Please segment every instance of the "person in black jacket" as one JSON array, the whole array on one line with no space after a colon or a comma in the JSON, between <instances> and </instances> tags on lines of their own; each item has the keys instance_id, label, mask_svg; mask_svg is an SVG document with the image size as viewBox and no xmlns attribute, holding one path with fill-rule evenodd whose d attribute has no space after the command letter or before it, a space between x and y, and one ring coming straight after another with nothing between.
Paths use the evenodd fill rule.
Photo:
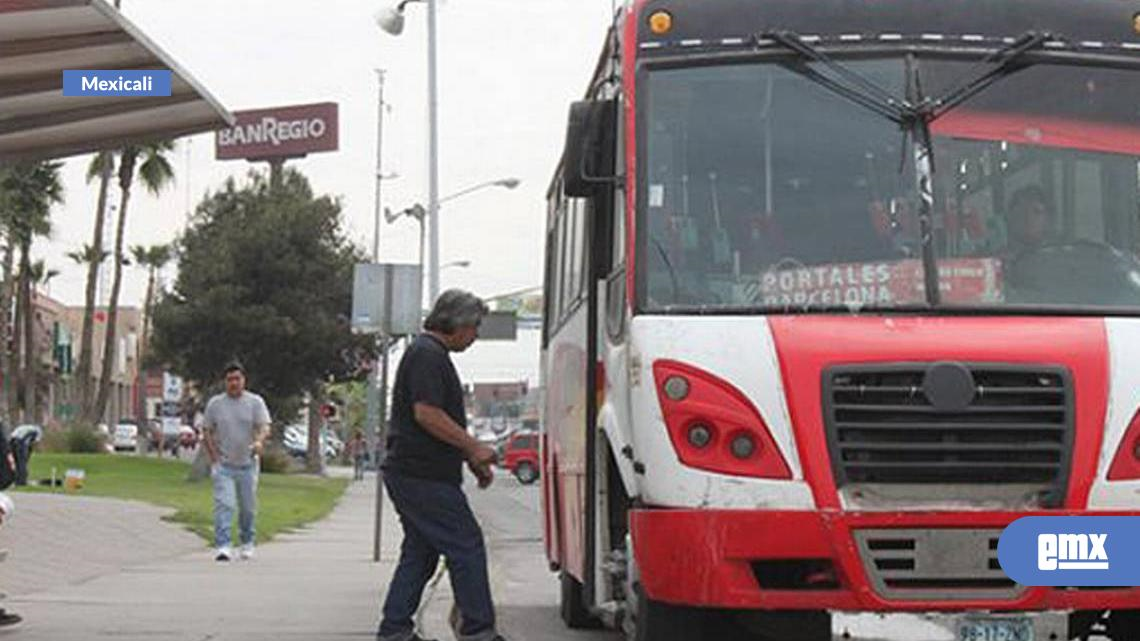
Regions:
<instances>
[{"instance_id":1,"label":"person in black jacket","mask_svg":"<svg viewBox=\"0 0 1140 641\"><path fill-rule=\"evenodd\" d=\"M382 465L384 482L403 525L404 535L399 562L387 593L377 638L381 641L421 641L414 629L413 618L426 585L436 570L441 556L445 557L459 614L458 641L502 641L496 630L483 535L461 487L464 462L478 480L480 488L487 488L493 480L494 450L468 434L462 385L449 353L465 351L475 340L487 307L476 295L451 289L440 296L424 324L424 332L413 341L401 359L395 378L387 455Z\"/></svg>"}]
</instances>

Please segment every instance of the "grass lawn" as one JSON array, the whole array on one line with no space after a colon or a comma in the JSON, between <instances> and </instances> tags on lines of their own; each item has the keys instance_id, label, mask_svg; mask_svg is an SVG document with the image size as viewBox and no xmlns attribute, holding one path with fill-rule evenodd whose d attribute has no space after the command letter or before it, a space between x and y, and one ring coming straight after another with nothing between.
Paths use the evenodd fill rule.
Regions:
<instances>
[{"instance_id":1,"label":"grass lawn","mask_svg":"<svg viewBox=\"0 0 1140 641\"><path fill-rule=\"evenodd\" d=\"M136 500L172 508L177 511L167 519L182 524L209 542L213 539L211 485L209 479L193 483L186 480L190 465L186 462L163 459L129 456L35 453L32 457L29 480L33 485L40 479L50 478L53 465L60 479L68 468L85 469L86 478L84 487L78 494ZM273 474L262 474L259 483L258 498L257 537L260 542L320 519L329 513L348 485L348 480ZM31 485L20 491L63 493L63 488L53 489Z\"/></svg>"}]
</instances>

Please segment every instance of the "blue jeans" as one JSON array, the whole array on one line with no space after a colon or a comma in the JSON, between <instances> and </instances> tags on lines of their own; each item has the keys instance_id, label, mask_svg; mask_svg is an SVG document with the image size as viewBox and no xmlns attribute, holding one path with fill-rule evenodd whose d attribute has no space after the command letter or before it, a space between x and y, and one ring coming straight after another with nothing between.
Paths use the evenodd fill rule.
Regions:
<instances>
[{"instance_id":1,"label":"blue jeans","mask_svg":"<svg viewBox=\"0 0 1140 641\"><path fill-rule=\"evenodd\" d=\"M229 547L232 543L232 523L235 510L239 513L240 540L242 544L252 544L255 539L256 490L258 481L258 473L256 462L243 466L235 466L224 464L216 465L212 472L214 507L215 543L217 547Z\"/></svg>"},{"instance_id":2,"label":"blue jeans","mask_svg":"<svg viewBox=\"0 0 1140 641\"><path fill-rule=\"evenodd\" d=\"M494 607L492 602L487 569L487 557L482 532L460 486L449 483L412 478L384 471L384 481L402 524L404 535L399 562L387 593L378 638L382 641L408 641L414 632L413 617L419 605L424 588L436 570L441 555L445 557L456 604L461 615L459 641L489 641L496 636Z\"/></svg>"}]
</instances>

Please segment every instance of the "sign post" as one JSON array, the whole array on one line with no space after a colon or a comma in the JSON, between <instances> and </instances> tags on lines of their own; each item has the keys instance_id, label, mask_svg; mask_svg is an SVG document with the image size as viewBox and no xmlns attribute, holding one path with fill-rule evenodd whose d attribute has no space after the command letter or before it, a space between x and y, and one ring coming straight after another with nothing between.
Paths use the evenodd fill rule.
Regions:
<instances>
[{"instance_id":1,"label":"sign post","mask_svg":"<svg viewBox=\"0 0 1140 641\"><path fill-rule=\"evenodd\" d=\"M379 389L369 386L369 408L377 410L377 415L370 416L367 428L374 459L378 465L384 453L386 435L388 372L388 357L396 338L416 333L420 325L422 286L422 269L417 265L367 263L357 265L354 273L352 327L356 333L376 333L380 359ZM377 469L375 494L376 498L373 546L373 561L379 563L381 548L381 530L383 506L383 493L382 476Z\"/></svg>"}]
</instances>

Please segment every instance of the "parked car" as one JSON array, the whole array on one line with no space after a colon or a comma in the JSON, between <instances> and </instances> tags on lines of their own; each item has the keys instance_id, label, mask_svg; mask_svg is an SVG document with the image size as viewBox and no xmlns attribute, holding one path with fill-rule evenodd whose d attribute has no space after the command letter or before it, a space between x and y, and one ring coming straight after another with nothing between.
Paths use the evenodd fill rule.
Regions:
<instances>
[{"instance_id":1,"label":"parked car","mask_svg":"<svg viewBox=\"0 0 1140 641\"><path fill-rule=\"evenodd\" d=\"M308 427L301 424L287 426L284 433L284 447L289 454L299 459L307 457L308 445ZM344 445L327 430L322 430L322 450L326 459L336 459ZM339 449L337 443L341 443Z\"/></svg>"},{"instance_id":2,"label":"parked car","mask_svg":"<svg viewBox=\"0 0 1140 641\"><path fill-rule=\"evenodd\" d=\"M122 419L116 424L112 440L112 444L116 452L137 450L138 446L139 427L136 421L132 419Z\"/></svg>"},{"instance_id":3,"label":"parked car","mask_svg":"<svg viewBox=\"0 0 1140 641\"><path fill-rule=\"evenodd\" d=\"M507 439L502 458L502 465L513 474L522 483L526 485L532 484L539 479L540 474L539 457L539 433L529 431L519 431L514 433Z\"/></svg>"}]
</instances>

